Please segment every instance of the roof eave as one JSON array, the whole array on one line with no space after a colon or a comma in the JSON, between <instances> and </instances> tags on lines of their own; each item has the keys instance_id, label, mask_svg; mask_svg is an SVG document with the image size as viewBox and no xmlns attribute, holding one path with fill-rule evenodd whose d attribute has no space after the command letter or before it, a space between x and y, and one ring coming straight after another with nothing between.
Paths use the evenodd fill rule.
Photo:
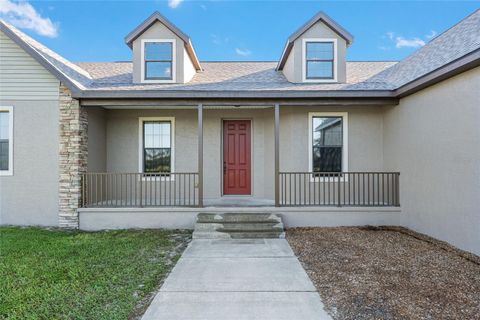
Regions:
<instances>
[{"instance_id":1,"label":"roof eave","mask_svg":"<svg viewBox=\"0 0 480 320\"><path fill-rule=\"evenodd\" d=\"M439 68L401 86L394 91L396 97L401 98L410 95L430 86L454 76L474 68L480 66L480 49L477 49Z\"/></svg>"},{"instance_id":2,"label":"roof eave","mask_svg":"<svg viewBox=\"0 0 480 320\"><path fill-rule=\"evenodd\" d=\"M393 91L389 90L332 90L300 91L284 91L280 90L260 91L199 91L177 90L119 90L115 91L109 90L84 90L74 97L85 99L93 98L97 99L102 98L131 98L133 99L138 98L153 99L157 98L162 99L185 99L196 98L201 99L220 98L224 99L239 98L251 99L254 98L262 99L289 98L338 98L394 98Z\"/></svg>"}]
</instances>

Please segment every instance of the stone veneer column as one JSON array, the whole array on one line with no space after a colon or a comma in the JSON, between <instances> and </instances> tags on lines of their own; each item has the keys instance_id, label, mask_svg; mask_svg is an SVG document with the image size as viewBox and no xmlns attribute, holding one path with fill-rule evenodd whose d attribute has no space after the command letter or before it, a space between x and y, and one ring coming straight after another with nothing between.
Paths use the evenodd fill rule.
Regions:
<instances>
[{"instance_id":1,"label":"stone veneer column","mask_svg":"<svg viewBox=\"0 0 480 320\"><path fill-rule=\"evenodd\" d=\"M59 97L59 183L59 226L65 228L79 228L79 222L77 209L80 207L81 201L81 174L86 172L87 168L88 147L87 142L88 118L87 112L81 107L78 100L72 98L70 90L61 83Z\"/></svg>"}]
</instances>

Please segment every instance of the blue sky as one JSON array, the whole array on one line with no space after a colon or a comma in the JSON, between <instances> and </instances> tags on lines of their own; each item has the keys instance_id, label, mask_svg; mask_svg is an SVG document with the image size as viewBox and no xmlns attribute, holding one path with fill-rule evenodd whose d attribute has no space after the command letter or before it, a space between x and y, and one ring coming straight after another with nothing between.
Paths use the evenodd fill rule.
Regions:
<instances>
[{"instance_id":1,"label":"blue sky","mask_svg":"<svg viewBox=\"0 0 480 320\"><path fill-rule=\"evenodd\" d=\"M435 36L444 31L480 7L480 1L459 2L405 1L374 1L370 2L356 1L199 1L178 0L152 1L30 1L0 0L0 17L13 23L25 32L71 61L120 61L131 60L131 51L124 43L124 37L154 11L159 11L191 37L199 58L203 61L232 60L256 60L267 61L279 59L287 37L321 9L353 34L356 39L348 51L348 60L401 60Z\"/></svg>"}]
</instances>

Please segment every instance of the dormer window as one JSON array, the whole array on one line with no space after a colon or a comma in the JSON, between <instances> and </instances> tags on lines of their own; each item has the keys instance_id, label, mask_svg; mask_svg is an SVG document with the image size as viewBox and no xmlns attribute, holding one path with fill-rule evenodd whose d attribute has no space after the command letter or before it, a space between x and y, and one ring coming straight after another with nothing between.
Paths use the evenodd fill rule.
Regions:
<instances>
[{"instance_id":1,"label":"dormer window","mask_svg":"<svg viewBox=\"0 0 480 320\"><path fill-rule=\"evenodd\" d=\"M143 61L142 82L153 83L170 83L175 82L175 40L165 40L142 40L142 57Z\"/></svg>"},{"instance_id":2,"label":"dormer window","mask_svg":"<svg viewBox=\"0 0 480 320\"><path fill-rule=\"evenodd\" d=\"M336 69L337 63L336 59L337 49L337 43L336 39L303 39L303 78L304 82L337 82L337 73Z\"/></svg>"}]
</instances>

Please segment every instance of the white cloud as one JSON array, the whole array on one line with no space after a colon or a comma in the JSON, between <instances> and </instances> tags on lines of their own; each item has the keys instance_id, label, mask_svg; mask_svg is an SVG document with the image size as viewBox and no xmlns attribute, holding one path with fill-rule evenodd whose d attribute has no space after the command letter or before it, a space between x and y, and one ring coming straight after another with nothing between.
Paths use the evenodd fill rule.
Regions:
<instances>
[{"instance_id":1,"label":"white cloud","mask_svg":"<svg viewBox=\"0 0 480 320\"><path fill-rule=\"evenodd\" d=\"M221 41L219 37L215 34L211 34L212 42L212 43L216 45L220 45L221 43Z\"/></svg>"},{"instance_id":2,"label":"white cloud","mask_svg":"<svg viewBox=\"0 0 480 320\"><path fill-rule=\"evenodd\" d=\"M243 56L245 57L251 55L252 52L250 50L246 49L244 49L236 48L235 50L236 54L241 55L239 56Z\"/></svg>"},{"instance_id":3,"label":"white cloud","mask_svg":"<svg viewBox=\"0 0 480 320\"><path fill-rule=\"evenodd\" d=\"M414 38L408 39L401 37L397 37L396 36L395 41L396 48L405 48L403 47L417 48L425 45L425 41L421 39L416 37Z\"/></svg>"},{"instance_id":4,"label":"white cloud","mask_svg":"<svg viewBox=\"0 0 480 320\"><path fill-rule=\"evenodd\" d=\"M0 18L1 18L15 26L21 28L29 29L34 31L40 35L52 38L58 36L58 24L52 22L49 18L43 17L37 12L33 6L26 1L15 2L10 0L0 0Z\"/></svg>"},{"instance_id":5,"label":"white cloud","mask_svg":"<svg viewBox=\"0 0 480 320\"><path fill-rule=\"evenodd\" d=\"M185 0L168 0L168 6L171 8L176 8Z\"/></svg>"},{"instance_id":6,"label":"white cloud","mask_svg":"<svg viewBox=\"0 0 480 320\"><path fill-rule=\"evenodd\" d=\"M387 32L386 35L390 40L393 40L394 38L394 32Z\"/></svg>"},{"instance_id":7,"label":"white cloud","mask_svg":"<svg viewBox=\"0 0 480 320\"><path fill-rule=\"evenodd\" d=\"M424 36L428 39L431 39L435 37L438 33L434 30L430 30L432 31L428 34Z\"/></svg>"}]
</instances>

